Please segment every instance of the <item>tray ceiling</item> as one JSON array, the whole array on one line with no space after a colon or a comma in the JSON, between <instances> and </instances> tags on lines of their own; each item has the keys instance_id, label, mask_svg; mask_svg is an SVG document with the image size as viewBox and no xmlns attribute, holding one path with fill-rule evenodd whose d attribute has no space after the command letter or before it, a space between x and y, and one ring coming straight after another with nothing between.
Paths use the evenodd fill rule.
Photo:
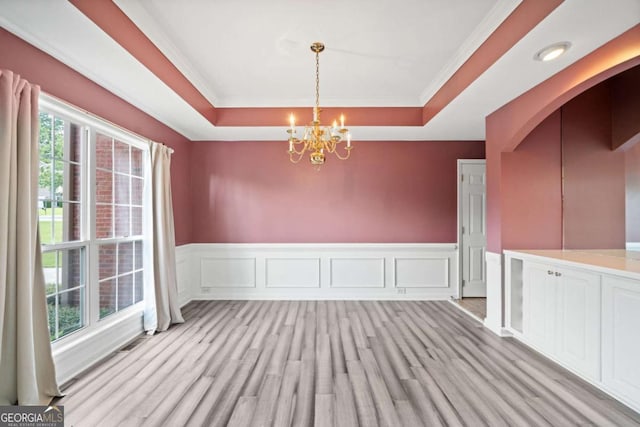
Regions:
<instances>
[{"instance_id":1,"label":"tray ceiling","mask_svg":"<svg viewBox=\"0 0 640 427\"><path fill-rule=\"evenodd\" d=\"M320 106L342 108L356 118L356 126L350 126L355 139L428 140L484 139L484 122L486 115L640 22L640 2L636 0L555 0L406 0L361 0L316 2L293 0L220 0L216 1L122 0L109 1L63 0L32 1L0 0L0 25L53 56L193 140L284 140L288 108L311 109L314 93L314 58L308 47L314 41L323 41L328 48L320 55ZM532 59L537 50L558 41L571 41L573 47L557 61L545 63ZM395 125L381 125L387 111L406 116ZM252 115L270 118L252 121ZM410 118L424 116L427 123ZM519 34L513 41L508 35Z\"/></svg>"}]
</instances>

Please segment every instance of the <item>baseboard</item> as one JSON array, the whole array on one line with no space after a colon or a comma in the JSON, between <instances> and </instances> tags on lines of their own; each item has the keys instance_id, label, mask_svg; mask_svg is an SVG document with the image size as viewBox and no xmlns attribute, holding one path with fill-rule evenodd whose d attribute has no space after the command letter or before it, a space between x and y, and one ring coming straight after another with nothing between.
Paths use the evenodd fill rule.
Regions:
<instances>
[{"instance_id":1,"label":"baseboard","mask_svg":"<svg viewBox=\"0 0 640 427\"><path fill-rule=\"evenodd\" d=\"M64 340L53 345L53 356L56 368L56 376L59 384L64 384L80 373L109 355L143 333L142 310L132 310L128 313L123 313L111 319L107 318L100 322L91 330L79 331L77 336L71 335Z\"/></svg>"},{"instance_id":2,"label":"baseboard","mask_svg":"<svg viewBox=\"0 0 640 427\"><path fill-rule=\"evenodd\" d=\"M489 329L497 335L501 337L511 337L514 335L505 328L501 328L496 330L490 328L491 324L487 325L486 319L482 319L456 302L450 300L451 304L453 304L456 308L460 310L466 314L474 320L478 321L480 323L485 327Z\"/></svg>"},{"instance_id":3,"label":"baseboard","mask_svg":"<svg viewBox=\"0 0 640 427\"><path fill-rule=\"evenodd\" d=\"M484 326L495 334L501 337L514 337L513 333L506 328L504 327L497 329L490 325L491 324L487 325L486 318L483 324Z\"/></svg>"},{"instance_id":4,"label":"baseboard","mask_svg":"<svg viewBox=\"0 0 640 427\"><path fill-rule=\"evenodd\" d=\"M280 292L282 293L266 292L251 293L242 291L237 293L229 292L216 292L215 295L207 294L195 295L192 299L187 302L203 300L206 301L212 300L231 301L235 300L240 301L244 300L305 301L431 301L450 300L452 295L446 294L436 294L432 293L420 295L416 293L408 295L390 295L386 293L347 294L340 295L339 293L310 293L306 292L290 293Z\"/></svg>"},{"instance_id":5,"label":"baseboard","mask_svg":"<svg viewBox=\"0 0 640 427\"><path fill-rule=\"evenodd\" d=\"M592 378L575 369L572 365L564 362L549 354L539 347L524 338L524 336L520 334L511 334L514 338L532 350L538 353L547 359L569 371L582 380L596 388L607 394L612 398L627 406L633 410L640 413L640 406L637 401L635 401L619 393L612 389L602 382Z\"/></svg>"},{"instance_id":6,"label":"baseboard","mask_svg":"<svg viewBox=\"0 0 640 427\"><path fill-rule=\"evenodd\" d=\"M626 250L640 251L640 242L626 242Z\"/></svg>"},{"instance_id":7,"label":"baseboard","mask_svg":"<svg viewBox=\"0 0 640 427\"><path fill-rule=\"evenodd\" d=\"M483 319L482 319L461 305L457 302L453 300L449 300L450 303L459 310L463 312L471 318L476 321L480 323L485 324L484 323Z\"/></svg>"},{"instance_id":8,"label":"baseboard","mask_svg":"<svg viewBox=\"0 0 640 427\"><path fill-rule=\"evenodd\" d=\"M192 299L226 299L369 300L414 300L447 299L456 295L458 278L458 253L456 244L188 244L176 248L178 283L178 291L182 302Z\"/></svg>"}]
</instances>

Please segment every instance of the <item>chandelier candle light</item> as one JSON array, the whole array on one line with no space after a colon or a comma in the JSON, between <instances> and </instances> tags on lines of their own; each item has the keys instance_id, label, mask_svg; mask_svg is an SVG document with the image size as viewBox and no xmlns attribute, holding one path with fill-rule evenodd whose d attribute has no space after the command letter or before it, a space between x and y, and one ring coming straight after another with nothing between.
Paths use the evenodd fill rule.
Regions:
<instances>
[{"instance_id":1,"label":"chandelier candle light","mask_svg":"<svg viewBox=\"0 0 640 427\"><path fill-rule=\"evenodd\" d=\"M316 42L311 45L311 50L315 53L316 59L316 80L315 103L313 110L313 121L304 128L304 133L302 139L296 138L296 133L295 118L293 114L290 115L290 127L287 131L288 135L290 161L297 164L303 157L305 152L310 151L310 162L314 165L319 166L325 164L325 153L334 153L339 159L344 160L348 159L352 148L351 143L351 136L347 128L345 128L345 117L341 114L340 121L340 127L335 119L332 126L322 126L320 121L319 94L319 55L325 48L324 43ZM337 150L340 143L344 142L346 137L345 154L341 155ZM301 144L303 145L299 151L295 147Z\"/></svg>"}]
</instances>

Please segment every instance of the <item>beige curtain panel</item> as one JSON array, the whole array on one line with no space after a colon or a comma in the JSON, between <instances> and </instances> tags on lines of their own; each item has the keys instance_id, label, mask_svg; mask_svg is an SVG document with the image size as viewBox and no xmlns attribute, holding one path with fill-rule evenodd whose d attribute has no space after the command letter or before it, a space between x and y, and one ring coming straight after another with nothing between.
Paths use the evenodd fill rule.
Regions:
<instances>
[{"instance_id":1,"label":"beige curtain panel","mask_svg":"<svg viewBox=\"0 0 640 427\"><path fill-rule=\"evenodd\" d=\"M170 175L171 149L161 144L151 142L150 147L151 166L145 182L150 183L151 201L150 213L145 216L148 226L146 235L151 236L151 245L150 263L145 264L153 266L145 291L145 304L144 327L147 332L152 334L156 331L166 331L171 324L184 322L179 306L176 275L175 238Z\"/></svg>"},{"instance_id":2,"label":"beige curtain panel","mask_svg":"<svg viewBox=\"0 0 640 427\"><path fill-rule=\"evenodd\" d=\"M45 290L38 230L37 203L39 165L39 118L38 107L39 87L31 84L10 71L0 69L0 404L47 405L54 396L60 395L52 356L48 326Z\"/></svg>"}]
</instances>

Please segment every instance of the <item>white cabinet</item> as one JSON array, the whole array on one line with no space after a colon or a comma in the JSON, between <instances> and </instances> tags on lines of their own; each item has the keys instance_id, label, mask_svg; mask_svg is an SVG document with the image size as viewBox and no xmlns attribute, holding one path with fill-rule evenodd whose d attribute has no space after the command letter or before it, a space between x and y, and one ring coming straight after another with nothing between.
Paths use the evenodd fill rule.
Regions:
<instances>
[{"instance_id":1,"label":"white cabinet","mask_svg":"<svg viewBox=\"0 0 640 427\"><path fill-rule=\"evenodd\" d=\"M600 375L600 275L589 272L559 267L553 264L524 262L523 339L539 350L592 380L599 381Z\"/></svg>"},{"instance_id":2,"label":"white cabinet","mask_svg":"<svg viewBox=\"0 0 640 427\"><path fill-rule=\"evenodd\" d=\"M612 256L611 251L506 251L507 266L512 270L505 273L506 287L505 291L507 328L515 337L549 357L636 410L640 412L640 270L636 252L620 259Z\"/></svg>"},{"instance_id":3,"label":"white cabinet","mask_svg":"<svg viewBox=\"0 0 640 427\"><path fill-rule=\"evenodd\" d=\"M556 305L556 281L550 266L527 261L524 266L523 284L524 288L523 305L523 337L533 346L545 353L551 354L555 353L555 347Z\"/></svg>"},{"instance_id":4,"label":"white cabinet","mask_svg":"<svg viewBox=\"0 0 640 427\"><path fill-rule=\"evenodd\" d=\"M615 394L630 402L640 403L640 281L607 276L603 276L602 309L602 342L603 346L602 361L602 380L605 386Z\"/></svg>"},{"instance_id":5,"label":"white cabinet","mask_svg":"<svg viewBox=\"0 0 640 427\"><path fill-rule=\"evenodd\" d=\"M557 291L558 301L556 337L556 353L559 360L591 379L596 381L600 381L600 328L601 324L600 307L600 276L597 274L568 269L559 269L559 273Z\"/></svg>"}]
</instances>

